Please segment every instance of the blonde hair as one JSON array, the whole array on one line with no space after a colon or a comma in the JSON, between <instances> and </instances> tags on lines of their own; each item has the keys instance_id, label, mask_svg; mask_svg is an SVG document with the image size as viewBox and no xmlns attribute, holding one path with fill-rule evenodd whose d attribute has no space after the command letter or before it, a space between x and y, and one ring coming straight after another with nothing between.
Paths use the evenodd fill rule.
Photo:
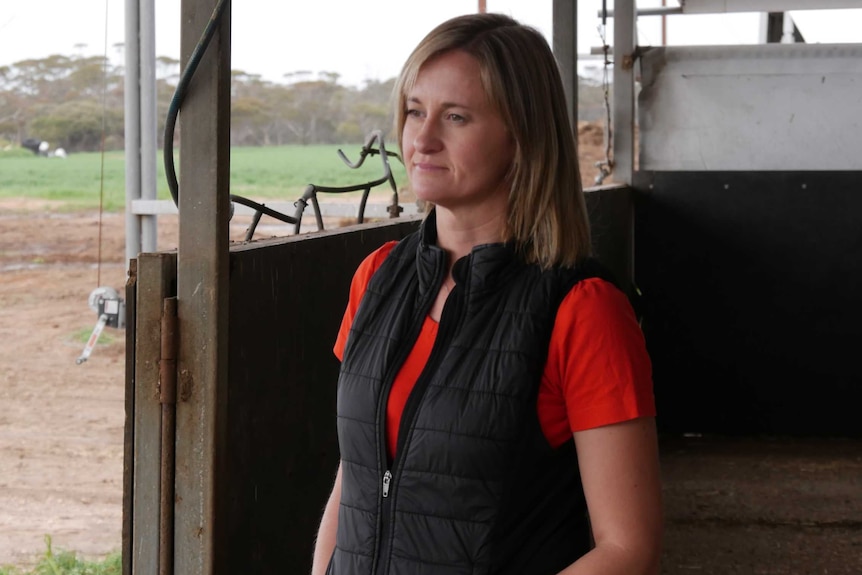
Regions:
<instances>
[{"instance_id":1,"label":"blonde hair","mask_svg":"<svg viewBox=\"0 0 862 575\"><path fill-rule=\"evenodd\" d=\"M399 147L403 152L402 135L406 117L406 99L425 63L446 52L460 50L473 56L480 65L480 80L491 103L497 108L516 143L515 157L509 175L509 211L504 240L513 242L526 261L546 268L556 265L573 265L591 254L590 228L580 177L575 138L572 132L565 95L556 61L548 43L538 31L502 14L471 14L453 18L437 26L415 48L405 63L394 89L395 111L395 126Z\"/></svg>"}]
</instances>

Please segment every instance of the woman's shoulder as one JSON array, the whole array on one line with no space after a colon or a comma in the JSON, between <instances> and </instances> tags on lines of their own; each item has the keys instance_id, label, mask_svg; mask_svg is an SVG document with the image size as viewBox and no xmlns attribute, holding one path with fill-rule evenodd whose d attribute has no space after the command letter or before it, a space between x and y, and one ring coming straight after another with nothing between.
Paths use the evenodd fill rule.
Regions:
<instances>
[{"instance_id":1,"label":"woman's shoulder","mask_svg":"<svg viewBox=\"0 0 862 575\"><path fill-rule=\"evenodd\" d=\"M603 277L589 277L576 282L561 302L560 311L572 313L585 314L598 320L623 313L625 315L633 314L631 303L625 293L611 280Z\"/></svg>"},{"instance_id":2,"label":"woman's shoulder","mask_svg":"<svg viewBox=\"0 0 862 575\"><path fill-rule=\"evenodd\" d=\"M388 241L367 255L357 268L355 276L365 278L365 283L374 274L392 250L399 242L394 240Z\"/></svg>"}]
</instances>

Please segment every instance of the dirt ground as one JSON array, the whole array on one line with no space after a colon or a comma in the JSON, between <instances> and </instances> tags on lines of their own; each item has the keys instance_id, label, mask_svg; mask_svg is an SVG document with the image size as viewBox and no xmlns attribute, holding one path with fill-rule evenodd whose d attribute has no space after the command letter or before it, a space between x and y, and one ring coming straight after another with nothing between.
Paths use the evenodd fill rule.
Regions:
<instances>
[{"instance_id":1,"label":"dirt ground","mask_svg":"<svg viewBox=\"0 0 862 575\"><path fill-rule=\"evenodd\" d=\"M109 286L123 294L126 271L124 264L124 215L106 213L102 220L102 262L99 266L99 217L97 213L52 214L51 207L27 200L0 201L0 422L0 565L29 565L45 550L44 535L51 535L55 549L73 550L84 556L95 557L119 550L121 529L124 406L124 330L106 328L87 362L75 364L97 320L96 312L88 307L88 296L96 287ZM165 235L172 226L164 221Z\"/></svg>"},{"instance_id":2,"label":"dirt ground","mask_svg":"<svg viewBox=\"0 0 862 575\"><path fill-rule=\"evenodd\" d=\"M120 549L124 418L124 330L107 328L87 362L75 364L98 317L88 306L88 295L99 286L114 287L123 297L125 227L123 214L64 213L41 201L0 199L0 478L0 565L30 566L45 550L44 535L51 535L55 549L71 550L92 559ZM862 442L845 440L726 439L693 437L662 439L667 523L664 575L689 574L862 575ZM159 249L173 249L177 243L177 217L161 216L159 222ZM246 224L238 219L231 231L232 239L242 239ZM594 181L590 161L583 173L586 182ZM601 149L581 150L600 158Z\"/></svg>"}]
</instances>

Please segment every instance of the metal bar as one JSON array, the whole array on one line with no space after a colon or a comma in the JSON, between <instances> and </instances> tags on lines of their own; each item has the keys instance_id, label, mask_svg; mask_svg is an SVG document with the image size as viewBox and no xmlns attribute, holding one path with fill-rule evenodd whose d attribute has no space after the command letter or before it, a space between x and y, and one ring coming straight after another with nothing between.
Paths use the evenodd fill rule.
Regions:
<instances>
[{"instance_id":1,"label":"metal bar","mask_svg":"<svg viewBox=\"0 0 862 575\"><path fill-rule=\"evenodd\" d=\"M139 66L140 115L140 198L155 200L157 196L157 176L156 163L157 147L157 109L156 80L155 11L154 0L141 0L140 5L140 45ZM156 215L141 216L141 251L154 252L157 248L157 226Z\"/></svg>"},{"instance_id":2,"label":"metal bar","mask_svg":"<svg viewBox=\"0 0 862 575\"><path fill-rule=\"evenodd\" d=\"M132 575L132 545L134 529L133 503L134 499L134 481L135 397L135 365L136 351L135 347L137 324L137 260L133 259L129 261L128 276L125 291L126 306L125 331L125 412L124 435L122 524L121 549L122 575Z\"/></svg>"},{"instance_id":3,"label":"metal bar","mask_svg":"<svg viewBox=\"0 0 862 575\"><path fill-rule=\"evenodd\" d=\"M87 361L101 334L108 320L108 314L102 313L99 317L95 326L80 356L76 360L76 364L80 364Z\"/></svg>"},{"instance_id":4,"label":"metal bar","mask_svg":"<svg viewBox=\"0 0 862 575\"><path fill-rule=\"evenodd\" d=\"M317 224L318 230L323 230L324 226L321 213L318 199L315 194L311 199L312 204L314 208L316 222Z\"/></svg>"},{"instance_id":5,"label":"metal bar","mask_svg":"<svg viewBox=\"0 0 862 575\"><path fill-rule=\"evenodd\" d=\"M638 9L637 12L637 16L663 16L677 14L683 14L685 9L681 6L674 7L654 7ZM610 9L607 12L607 18L614 18L614 10ZM597 13L598 17L602 17L602 12L600 9Z\"/></svg>"},{"instance_id":6,"label":"metal bar","mask_svg":"<svg viewBox=\"0 0 862 575\"><path fill-rule=\"evenodd\" d=\"M139 214L178 215L178 210L172 200L136 200L132 205L132 213ZM321 212L324 217L349 217L356 214L357 202L341 202L325 201L320 203ZM391 204L383 204L376 200L367 204L365 214L369 217L386 217L390 214ZM265 205L272 210L287 214L296 209L296 202L269 202ZM257 209L236 202L234 209L234 216L253 216ZM419 213L416 205L411 203L402 206L401 213L408 214ZM295 215L289 215L290 219L295 219Z\"/></svg>"},{"instance_id":7,"label":"metal bar","mask_svg":"<svg viewBox=\"0 0 862 575\"><path fill-rule=\"evenodd\" d=\"M635 31L634 0L621 0L617 2L617 16L614 23L613 110L613 180L618 183L631 184L634 167L634 59Z\"/></svg>"},{"instance_id":8,"label":"metal bar","mask_svg":"<svg viewBox=\"0 0 862 575\"><path fill-rule=\"evenodd\" d=\"M159 365L159 399L161 407L160 510L159 535L159 575L173 575L174 519L174 492L176 419L177 339L177 297L170 297L163 300L163 311L161 321L161 351Z\"/></svg>"},{"instance_id":9,"label":"metal bar","mask_svg":"<svg viewBox=\"0 0 862 575\"><path fill-rule=\"evenodd\" d=\"M125 249L126 265L141 252L141 239L140 220L131 210L132 203L141 198L140 165L140 94L138 85L140 48L139 35L139 0L125 0L125 49L124 110L126 207L125 214L126 251Z\"/></svg>"},{"instance_id":10,"label":"metal bar","mask_svg":"<svg viewBox=\"0 0 862 575\"><path fill-rule=\"evenodd\" d=\"M301 227L301 221L304 210L308 204L308 200L315 196L315 185L308 185L305 190L301 198L295 202L295 211L294 218L296 222L295 224L294 233L299 235Z\"/></svg>"},{"instance_id":11,"label":"metal bar","mask_svg":"<svg viewBox=\"0 0 862 575\"><path fill-rule=\"evenodd\" d=\"M568 111L573 134L577 135L578 115L578 82L577 65L578 61L577 44L577 16L576 3L569 0L554 0L552 11L553 28L552 33L553 51L558 62L561 77L566 95Z\"/></svg>"},{"instance_id":12,"label":"metal bar","mask_svg":"<svg viewBox=\"0 0 862 575\"><path fill-rule=\"evenodd\" d=\"M772 12L766 14L766 26L764 43L781 43L784 29L785 14L780 12Z\"/></svg>"},{"instance_id":13,"label":"metal bar","mask_svg":"<svg viewBox=\"0 0 862 575\"><path fill-rule=\"evenodd\" d=\"M182 0L181 62L185 70L217 7L225 7L216 24L216 32L203 53L182 104L179 183L178 311L180 333L178 367L180 378L180 396L176 413L175 536L174 571L183 575L210 575L227 571L224 513L219 510L226 503L224 457L227 403L228 311L228 271L230 84L230 3L221 4L221 0Z\"/></svg>"},{"instance_id":14,"label":"metal bar","mask_svg":"<svg viewBox=\"0 0 862 575\"><path fill-rule=\"evenodd\" d=\"M231 195L230 198L232 203L245 206L253 211L255 217L259 222L261 215L267 215L283 222L293 224L297 222L294 218L269 207L264 204L250 200L241 196Z\"/></svg>"},{"instance_id":15,"label":"metal bar","mask_svg":"<svg viewBox=\"0 0 862 575\"><path fill-rule=\"evenodd\" d=\"M666 15L661 15L661 29L662 41L661 45L666 47L667 43L667 19ZM666 7L666 0L662 0L662 7Z\"/></svg>"},{"instance_id":16,"label":"metal bar","mask_svg":"<svg viewBox=\"0 0 862 575\"><path fill-rule=\"evenodd\" d=\"M257 210L254 215L252 221L249 226L246 233L245 240L250 242L253 237L254 233L263 213ZM296 220L293 220L292 223L297 224Z\"/></svg>"}]
</instances>

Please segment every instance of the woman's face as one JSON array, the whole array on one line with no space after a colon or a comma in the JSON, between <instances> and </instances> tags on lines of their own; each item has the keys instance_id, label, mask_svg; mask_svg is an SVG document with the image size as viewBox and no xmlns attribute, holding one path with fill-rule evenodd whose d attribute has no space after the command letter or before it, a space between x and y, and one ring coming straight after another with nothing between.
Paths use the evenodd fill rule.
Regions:
<instances>
[{"instance_id":1,"label":"woman's face","mask_svg":"<svg viewBox=\"0 0 862 575\"><path fill-rule=\"evenodd\" d=\"M505 208L508 191L505 176L513 161L515 144L500 115L489 102L481 83L479 65L476 59L465 52L456 50L442 54L427 62L421 67L415 84L406 95L406 118L402 135L402 150L412 190L418 198L449 209L500 206Z\"/></svg>"}]
</instances>

